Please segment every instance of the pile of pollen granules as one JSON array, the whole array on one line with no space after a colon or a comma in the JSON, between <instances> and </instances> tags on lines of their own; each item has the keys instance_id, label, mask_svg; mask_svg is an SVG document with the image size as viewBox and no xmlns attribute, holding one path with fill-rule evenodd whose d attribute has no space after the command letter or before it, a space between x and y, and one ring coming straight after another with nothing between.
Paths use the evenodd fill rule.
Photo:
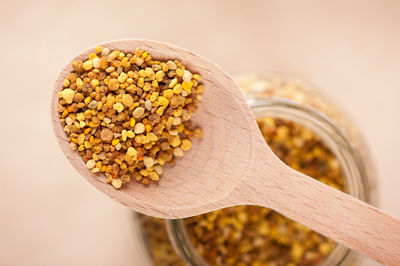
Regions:
<instances>
[{"instance_id":1,"label":"pile of pollen granules","mask_svg":"<svg viewBox=\"0 0 400 266\"><path fill-rule=\"evenodd\" d=\"M184 157L184 152L190 149L193 137L202 138L202 131L200 127L194 127L190 120L191 114L195 112L202 98L204 87L199 81L201 76L190 72L177 60L169 60L165 62L154 60L148 53L137 48L132 54L97 46L85 61L72 61L73 71L67 75L59 94L58 114L72 148L77 151L92 173L105 173L106 182L111 184L117 189L132 179L148 185L153 181L158 181L163 172L163 166L167 163L174 163L176 157Z\"/></svg>"}]
</instances>

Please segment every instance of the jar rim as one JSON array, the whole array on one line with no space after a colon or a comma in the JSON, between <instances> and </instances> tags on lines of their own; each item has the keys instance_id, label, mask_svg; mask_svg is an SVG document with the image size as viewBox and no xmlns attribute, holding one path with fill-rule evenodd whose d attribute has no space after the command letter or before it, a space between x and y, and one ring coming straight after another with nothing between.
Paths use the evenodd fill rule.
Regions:
<instances>
[{"instance_id":1,"label":"jar rim","mask_svg":"<svg viewBox=\"0 0 400 266\"><path fill-rule=\"evenodd\" d=\"M370 202L367 171L366 167L359 152L342 130L325 114L314 108L302 105L295 101L286 98L274 97L253 97L249 96L248 102L253 112L256 117L265 117L280 118L297 123L313 131L332 152L339 161L346 184L347 193L366 202ZM188 265L208 265L197 253L189 239L182 219L173 219L171 220L166 220L167 229L171 242L179 256L185 260ZM338 243L333 250L322 263L321 265L339 265L352 256L352 250Z\"/></svg>"}]
</instances>

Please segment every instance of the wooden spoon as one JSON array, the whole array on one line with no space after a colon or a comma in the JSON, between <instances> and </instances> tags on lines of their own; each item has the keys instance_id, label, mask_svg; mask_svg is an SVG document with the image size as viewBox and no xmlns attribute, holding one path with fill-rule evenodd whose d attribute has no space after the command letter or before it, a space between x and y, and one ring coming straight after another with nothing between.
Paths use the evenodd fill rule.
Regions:
<instances>
[{"instance_id":1,"label":"wooden spoon","mask_svg":"<svg viewBox=\"0 0 400 266\"><path fill-rule=\"evenodd\" d=\"M86 167L81 157L70 148L57 113L58 93L66 76L72 69L70 63L62 70L55 84L51 112L55 134L64 153L78 172L103 193L136 211L149 215L164 218L183 218L231 206L249 204L271 208L294 220L303 224L320 233L386 264L400 265L400 221L361 201L289 168L270 150L259 130L254 117L241 90L228 74L212 62L190 51L167 44L145 40L123 40L104 43L103 47L131 52L137 47L147 51L155 58L161 60L178 59L190 70L202 75L202 82L205 87L204 97L198 111L191 119L204 129L204 138L200 141L194 142L191 150L173 166L166 167L159 183L146 186L132 181L119 190L106 183L104 175L91 173ZM94 51L92 47L75 58L82 60Z\"/></svg>"}]
</instances>

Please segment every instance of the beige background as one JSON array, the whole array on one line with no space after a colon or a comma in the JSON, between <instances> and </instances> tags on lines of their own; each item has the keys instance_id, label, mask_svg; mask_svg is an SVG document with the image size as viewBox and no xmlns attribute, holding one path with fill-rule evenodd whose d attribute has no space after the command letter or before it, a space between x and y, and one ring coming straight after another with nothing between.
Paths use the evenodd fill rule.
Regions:
<instances>
[{"instance_id":1,"label":"beige background","mask_svg":"<svg viewBox=\"0 0 400 266\"><path fill-rule=\"evenodd\" d=\"M98 42L120 38L146 38L169 42L192 50L213 60L231 73L251 70L280 72L308 80L324 88L344 106L360 125L375 157L380 176L379 186L381 209L400 217L399 139L400 127L400 28L400 1L248 1L128 1L89 2L68 0L62 1L2 1L0 5L0 77L1 103L0 108L1 138L0 165L0 265L146 265L142 261L143 253L134 237L128 210L102 195L81 178L64 157L56 143L50 124L49 106L52 86L60 68L78 52Z\"/></svg>"}]
</instances>

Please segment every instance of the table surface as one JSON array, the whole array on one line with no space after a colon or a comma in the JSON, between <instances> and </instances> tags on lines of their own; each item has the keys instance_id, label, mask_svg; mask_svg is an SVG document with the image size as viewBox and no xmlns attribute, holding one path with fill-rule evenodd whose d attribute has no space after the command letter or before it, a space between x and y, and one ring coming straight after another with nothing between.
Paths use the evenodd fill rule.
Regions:
<instances>
[{"instance_id":1,"label":"table surface","mask_svg":"<svg viewBox=\"0 0 400 266\"><path fill-rule=\"evenodd\" d=\"M400 150L400 106L399 102L400 34L399 1L230 1L99 1L54 1L46 0L39 3L32 1L1 1L0 32L1 39L0 74L2 102L0 112L2 149L0 155L0 209L2 216L0 223L0 265L145 265L143 254L133 232L130 211L103 195L87 183L69 164L56 143L50 123L49 105L53 84L60 69L76 54L87 47L102 41L124 38L146 38L172 43L194 51L211 59L233 74L245 71L278 72L308 80L327 90L355 119L362 130L374 156L379 174L380 208L400 218L400 187L398 150ZM370 261L363 265L377 265Z\"/></svg>"}]
</instances>

